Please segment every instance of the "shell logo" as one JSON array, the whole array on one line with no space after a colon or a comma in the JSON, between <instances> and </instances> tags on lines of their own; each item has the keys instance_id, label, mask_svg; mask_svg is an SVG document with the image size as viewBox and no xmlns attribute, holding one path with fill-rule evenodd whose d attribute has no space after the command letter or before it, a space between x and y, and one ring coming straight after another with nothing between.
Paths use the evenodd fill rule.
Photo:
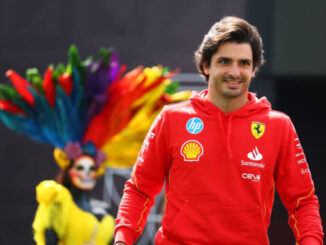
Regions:
<instances>
[{"instance_id":1,"label":"shell logo","mask_svg":"<svg viewBox=\"0 0 326 245\"><path fill-rule=\"evenodd\" d=\"M181 154L184 158L184 161L199 161L200 158L203 154L204 153L202 145L198 141L194 140L188 140L182 145L181 150Z\"/></svg>"}]
</instances>

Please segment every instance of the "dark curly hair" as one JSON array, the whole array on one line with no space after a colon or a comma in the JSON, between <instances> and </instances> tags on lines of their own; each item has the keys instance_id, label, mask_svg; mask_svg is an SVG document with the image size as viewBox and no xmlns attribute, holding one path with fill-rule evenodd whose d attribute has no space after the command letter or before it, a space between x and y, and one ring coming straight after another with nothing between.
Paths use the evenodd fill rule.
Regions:
<instances>
[{"instance_id":1,"label":"dark curly hair","mask_svg":"<svg viewBox=\"0 0 326 245\"><path fill-rule=\"evenodd\" d=\"M209 31L205 36L200 46L195 52L195 60L197 68L200 74L204 76L206 81L208 81L209 75L206 75L204 71L204 66L210 66L212 56L216 53L218 49L221 44L226 42L245 43L249 43L252 49L253 57L253 69L257 72L260 66L264 65L263 47L263 43L257 28L251 25L246 21L240 18L231 16L228 16L223 18L212 26Z\"/></svg>"}]
</instances>

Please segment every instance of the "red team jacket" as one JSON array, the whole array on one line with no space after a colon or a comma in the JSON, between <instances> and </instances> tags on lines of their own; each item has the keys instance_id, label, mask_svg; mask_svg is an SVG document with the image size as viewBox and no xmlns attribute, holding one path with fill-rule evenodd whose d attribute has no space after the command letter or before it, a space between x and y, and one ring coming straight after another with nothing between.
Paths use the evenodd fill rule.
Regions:
<instances>
[{"instance_id":1,"label":"red team jacket","mask_svg":"<svg viewBox=\"0 0 326 245\"><path fill-rule=\"evenodd\" d=\"M134 243L143 230L151 207L154 203L154 196L160 192L165 181L166 207L161 227L157 233L155 240L157 245L198 244L224 244L260 245L269 244L267 234L272 208L275 189L278 193L289 214L289 223L299 245L304 238L313 237L323 243L323 234L319 212L319 206L307 162L297 134L288 116L273 110L265 97L258 99L254 94L248 93L249 102L237 111L226 114L206 99L207 91L192 94L191 100L165 107L153 124L144 142L130 180L126 182L123 198L121 202L116 222L116 240L125 241L128 245Z\"/></svg>"}]
</instances>

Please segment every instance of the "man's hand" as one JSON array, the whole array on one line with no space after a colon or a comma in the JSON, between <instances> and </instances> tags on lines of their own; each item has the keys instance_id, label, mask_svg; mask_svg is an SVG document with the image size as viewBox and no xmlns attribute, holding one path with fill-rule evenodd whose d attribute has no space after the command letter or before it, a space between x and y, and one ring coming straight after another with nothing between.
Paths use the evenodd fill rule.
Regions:
<instances>
[{"instance_id":1,"label":"man's hand","mask_svg":"<svg viewBox=\"0 0 326 245\"><path fill-rule=\"evenodd\" d=\"M119 241L115 243L113 244L115 245L126 245L126 243Z\"/></svg>"}]
</instances>

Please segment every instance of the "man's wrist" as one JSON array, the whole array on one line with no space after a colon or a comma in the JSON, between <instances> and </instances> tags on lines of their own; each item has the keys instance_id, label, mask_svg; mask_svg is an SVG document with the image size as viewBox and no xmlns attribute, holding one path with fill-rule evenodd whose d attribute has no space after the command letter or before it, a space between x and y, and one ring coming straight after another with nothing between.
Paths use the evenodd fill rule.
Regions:
<instances>
[{"instance_id":1,"label":"man's wrist","mask_svg":"<svg viewBox=\"0 0 326 245\"><path fill-rule=\"evenodd\" d=\"M119 227L115 232L114 239L115 242L114 245L132 245L136 239L136 238L133 237L133 233L127 228L123 227ZM119 241L120 243L120 244L118 243Z\"/></svg>"},{"instance_id":2,"label":"man's wrist","mask_svg":"<svg viewBox=\"0 0 326 245\"><path fill-rule=\"evenodd\" d=\"M118 241L113 244L115 245L126 245L126 243L119 241Z\"/></svg>"},{"instance_id":3,"label":"man's wrist","mask_svg":"<svg viewBox=\"0 0 326 245\"><path fill-rule=\"evenodd\" d=\"M314 237L309 237L311 236L304 238L301 242L300 244L305 245L319 245L321 244L319 240Z\"/></svg>"}]
</instances>

